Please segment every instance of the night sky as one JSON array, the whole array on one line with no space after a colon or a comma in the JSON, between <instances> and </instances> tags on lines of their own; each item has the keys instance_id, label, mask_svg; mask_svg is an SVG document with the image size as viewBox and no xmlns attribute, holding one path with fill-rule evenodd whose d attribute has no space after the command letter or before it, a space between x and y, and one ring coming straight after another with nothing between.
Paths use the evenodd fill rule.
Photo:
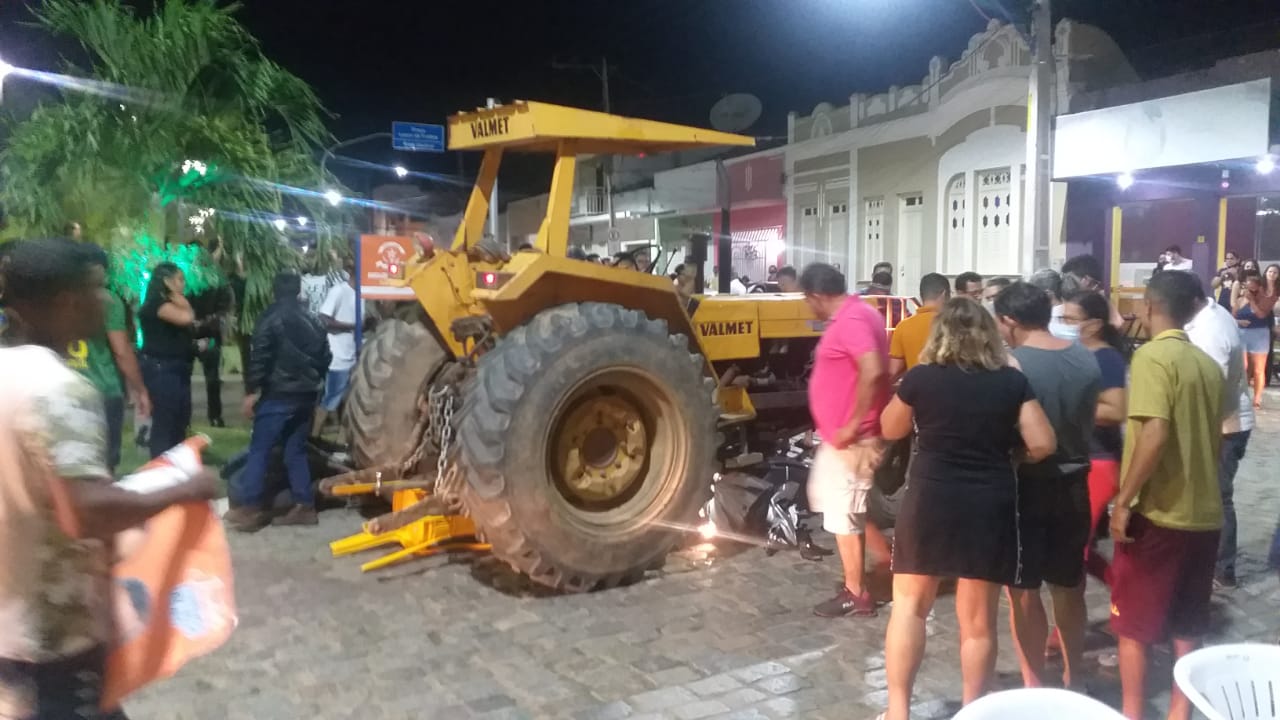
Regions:
<instances>
[{"instance_id":1,"label":"night sky","mask_svg":"<svg viewBox=\"0 0 1280 720\"><path fill-rule=\"evenodd\" d=\"M605 55L613 67L611 90L614 112L705 126L713 102L728 92L751 92L763 100L763 116L750 131L760 136L784 135L788 111L808 112L820 101L842 104L852 92L880 92L890 85L919 83L933 54L954 60L986 22L976 7L990 9L996 0L549 0L518 2L244 0L239 17L261 41L267 54L311 83L336 117L330 126L338 139L387 130L391 120L442 122L449 113L482 105L486 97L535 99L593 108L601 107L601 83L591 71L555 70L551 62L597 62ZM1204 56L1221 57L1280 45L1280 0L1055 0L1055 13L1098 25L1111 34L1145 75L1181 70ZM58 56L75 50L19 24L26 15L22 3L0 0L0 55L14 64L40 68L58 67ZM419 154L396 157L382 140L342 151L377 162L401 162L417 169L457 173L456 158ZM357 187L365 183L350 171L343 177ZM6 88L6 104L21 90Z\"/></svg>"}]
</instances>

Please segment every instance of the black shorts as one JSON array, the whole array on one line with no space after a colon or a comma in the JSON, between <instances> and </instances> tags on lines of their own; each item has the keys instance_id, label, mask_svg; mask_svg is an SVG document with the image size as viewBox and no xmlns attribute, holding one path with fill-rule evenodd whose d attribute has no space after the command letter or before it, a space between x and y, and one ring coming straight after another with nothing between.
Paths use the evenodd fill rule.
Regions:
<instances>
[{"instance_id":1,"label":"black shorts","mask_svg":"<svg viewBox=\"0 0 1280 720\"><path fill-rule=\"evenodd\" d=\"M1090 536L1090 510L1086 469L1068 475L1051 478L1018 476L1019 579L1013 586L1022 589L1038 589L1044 582L1063 587L1076 587L1084 581L1084 552Z\"/></svg>"}]
</instances>

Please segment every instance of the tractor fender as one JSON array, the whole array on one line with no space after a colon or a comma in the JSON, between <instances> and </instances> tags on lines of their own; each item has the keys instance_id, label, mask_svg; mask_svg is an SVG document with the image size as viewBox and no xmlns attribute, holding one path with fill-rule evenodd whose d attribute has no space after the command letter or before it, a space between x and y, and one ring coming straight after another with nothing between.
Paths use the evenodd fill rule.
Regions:
<instances>
[{"instance_id":1,"label":"tractor fender","mask_svg":"<svg viewBox=\"0 0 1280 720\"><path fill-rule=\"evenodd\" d=\"M671 333L689 337L690 352L702 353L695 330L670 278L583 261L530 252L516 254L500 271L501 285L494 289L475 288L471 296L492 319L495 330L500 334L511 332L545 309L574 303L593 302L607 303L642 312L651 319L665 321Z\"/></svg>"}]
</instances>

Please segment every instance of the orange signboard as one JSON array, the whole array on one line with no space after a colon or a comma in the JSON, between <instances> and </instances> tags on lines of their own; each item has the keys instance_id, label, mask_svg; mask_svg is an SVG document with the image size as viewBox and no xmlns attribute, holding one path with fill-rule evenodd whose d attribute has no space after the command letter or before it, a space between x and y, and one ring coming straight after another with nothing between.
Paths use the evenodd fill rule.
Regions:
<instances>
[{"instance_id":1,"label":"orange signboard","mask_svg":"<svg viewBox=\"0 0 1280 720\"><path fill-rule=\"evenodd\" d=\"M360 295L365 300L398 300L413 297L412 289L398 285L403 279L407 263L415 254L414 243L411 237L372 235L361 235L359 249Z\"/></svg>"}]
</instances>

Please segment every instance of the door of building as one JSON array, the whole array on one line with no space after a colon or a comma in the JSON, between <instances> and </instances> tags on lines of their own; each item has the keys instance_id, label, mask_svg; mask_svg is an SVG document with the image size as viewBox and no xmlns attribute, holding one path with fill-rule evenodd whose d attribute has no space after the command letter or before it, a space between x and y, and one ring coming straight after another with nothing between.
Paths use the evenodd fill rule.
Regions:
<instances>
[{"instance_id":1,"label":"door of building","mask_svg":"<svg viewBox=\"0 0 1280 720\"><path fill-rule=\"evenodd\" d=\"M897 237L898 257L897 276L894 287L894 294L908 296L916 296L922 274L923 252L923 229L924 225L923 198L919 193L899 196Z\"/></svg>"},{"instance_id":2,"label":"door of building","mask_svg":"<svg viewBox=\"0 0 1280 720\"><path fill-rule=\"evenodd\" d=\"M827 240L824 257L819 258L821 262L838 266L842 272L848 272L848 237L849 219L848 206L846 202L828 204L830 212L827 224Z\"/></svg>"},{"instance_id":3,"label":"door of building","mask_svg":"<svg viewBox=\"0 0 1280 720\"><path fill-rule=\"evenodd\" d=\"M963 270L973 270L985 275L1014 274L1018 272L1019 261L1017 240L1012 231L1012 189L1009 167L978 172L978 185L977 244L973 266Z\"/></svg>"},{"instance_id":4,"label":"door of building","mask_svg":"<svg viewBox=\"0 0 1280 720\"><path fill-rule=\"evenodd\" d=\"M875 264L885 260L884 251L883 227L884 221L884 198L872 198L864 201L864 222L861 247L862 255L857 278L849 278L851 287L854 280L870 281L871 277L871 270Z\"/></svg>"},{"instance_id":5,"label":"door of building","mask_svg":"<svg viewBox=\"0 0 1280 720\"><path fill-rule=\"evenodd\" d=\"M796 254L794 265L798 268L802 268L814 261L816 253L815 249L819 241L820 219L818 206L804 207L799 210L801 214L798 241L796 245Z\"/></svg>"}]
</instances>

